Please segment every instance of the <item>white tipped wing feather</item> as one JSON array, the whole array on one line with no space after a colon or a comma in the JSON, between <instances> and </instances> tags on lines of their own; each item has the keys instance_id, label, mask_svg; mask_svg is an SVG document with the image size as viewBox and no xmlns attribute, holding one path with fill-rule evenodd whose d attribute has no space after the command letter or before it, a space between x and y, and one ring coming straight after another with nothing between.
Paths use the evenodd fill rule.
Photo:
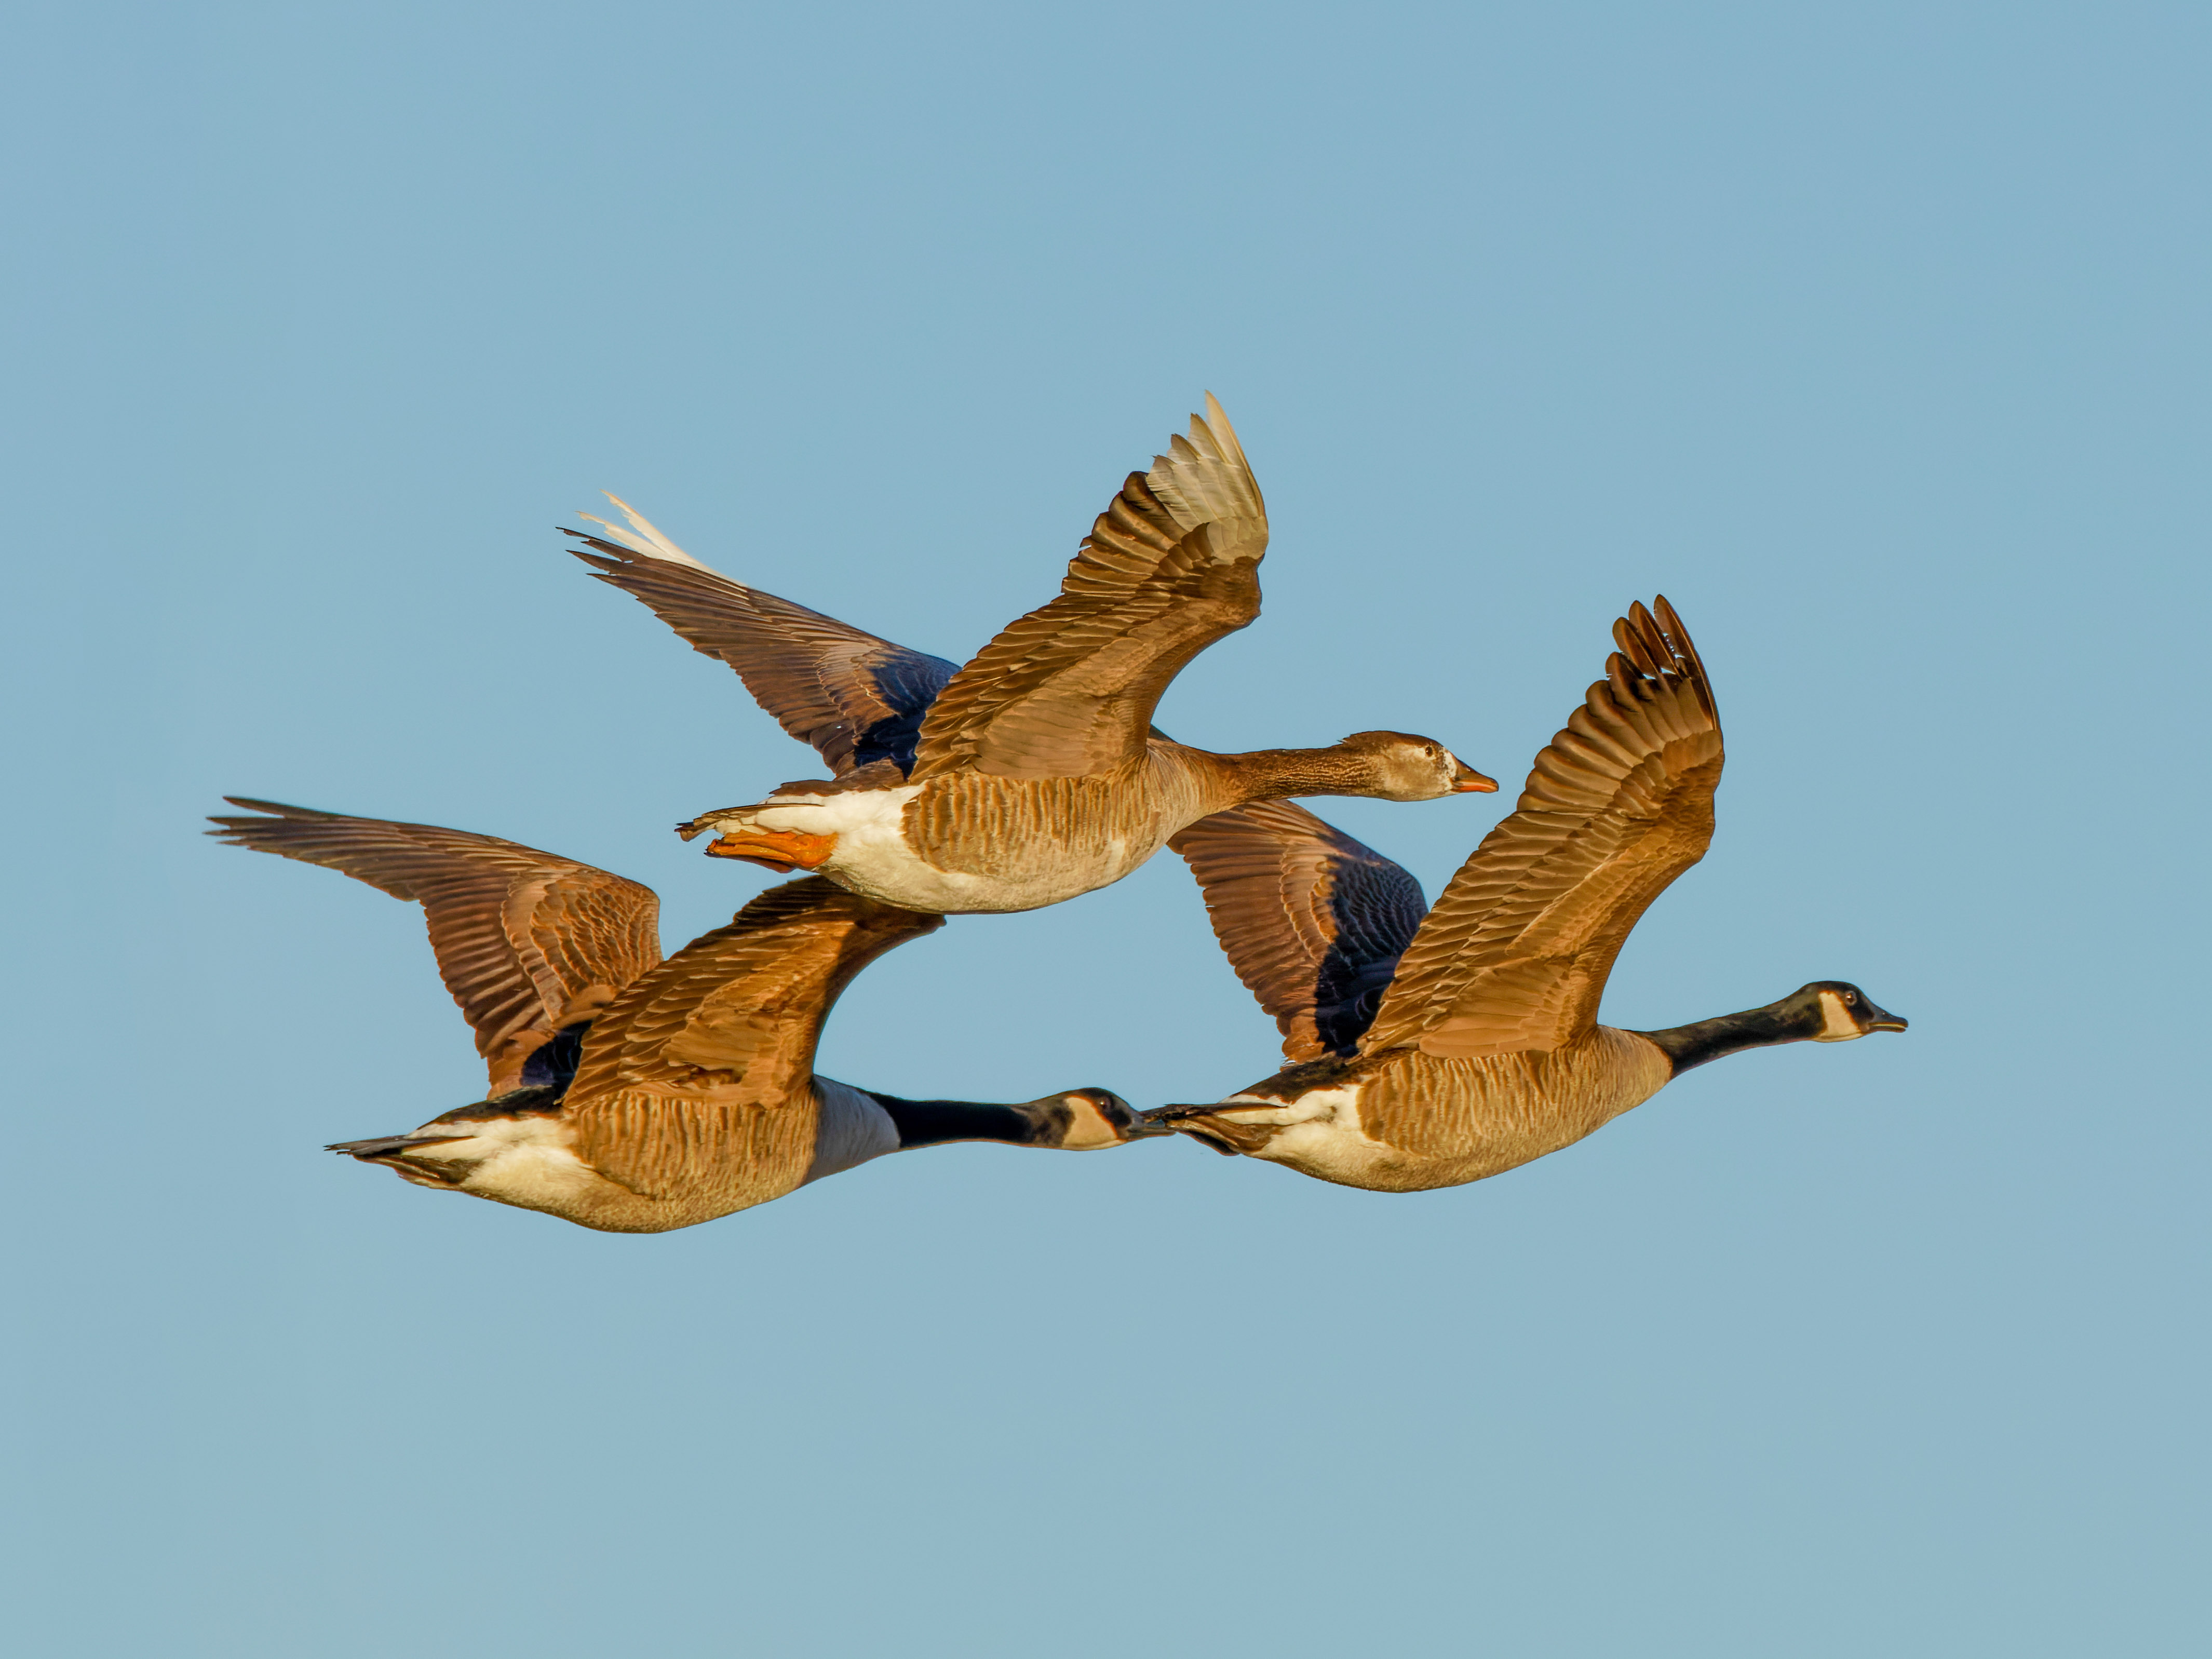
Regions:
<instances>
[{"instance_id":1,"label":"white tipped wing feather","mask_svg":"<svg viewBox=\"0 0 2212 1659\"><path fill-rule=\"evenodd\" d=\"M601 492L623 513L629 523L626 529L588 513L580 515L587 521L600 525L616 542L645 556L686 565L719 575L722 574L688 554L629 503L608 492Z\"/></svg>"}]
</instances>

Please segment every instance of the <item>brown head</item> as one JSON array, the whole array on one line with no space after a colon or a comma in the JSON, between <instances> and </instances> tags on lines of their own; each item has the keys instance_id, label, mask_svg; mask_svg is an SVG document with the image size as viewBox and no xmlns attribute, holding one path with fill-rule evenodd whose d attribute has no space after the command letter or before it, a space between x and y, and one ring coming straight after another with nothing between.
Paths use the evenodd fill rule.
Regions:
<instances>
[{"instance_id":1,"label":"brown head","mask_svg":"<svg viewBox=\"0 0 2212 1659\"><path fill-rule=\"evenodd\" d=\"M1370 772L1375 787L1359 792L1382 799L1402 801L1430 800L1460 793L1492 793L1498 788L1496 781L1465 765L1449 750L1432 738L1391 731L1368 731L1351 734L1335 745L1337 750L1360 757Z\"/></svg>"}]
</instances>

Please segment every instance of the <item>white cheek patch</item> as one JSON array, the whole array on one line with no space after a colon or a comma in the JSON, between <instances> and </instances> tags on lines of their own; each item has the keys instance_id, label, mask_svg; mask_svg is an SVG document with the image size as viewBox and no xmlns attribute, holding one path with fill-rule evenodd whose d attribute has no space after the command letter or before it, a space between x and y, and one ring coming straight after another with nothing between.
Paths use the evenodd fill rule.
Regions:
<instances>
[{"instance_id":1,"label":"white cheek patch","mask_svg":"<svg viewBox=\"0 0 2212 1659\"><path fill-rule=\"evenodd\" d=\"M1823 1030L1811 1040L1821 1042L1851 1040L1864 1035L1836 992L1823 991L1819 994L1823 1017Z\"/></svg>"},{"instance_id":2,"label":"white cheek patch","mask_svg":"<svg viewBox=\"0 0 2212 1659\"><path fill-rule=\"evenodd\" d=\"M1063 1103L1073 1115L1069 1127L1060 1145L1065 1150L1091 1150L1121 1145L1123 1135L1097 1105L1086 1097L1071 1095L1063 1097Z\"/></svg>"}]
</instances>

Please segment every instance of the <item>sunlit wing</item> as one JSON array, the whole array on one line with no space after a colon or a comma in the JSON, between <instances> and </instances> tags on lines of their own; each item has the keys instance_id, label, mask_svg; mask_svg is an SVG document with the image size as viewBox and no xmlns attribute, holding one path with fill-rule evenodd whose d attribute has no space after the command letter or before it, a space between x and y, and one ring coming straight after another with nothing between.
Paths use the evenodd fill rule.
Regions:
<instances>
[{"instance_id":1,"label":"sunlit wing","mask_svg":"<svg viewBox=\"0 0 2212 1659\"><path fill-rule=\"evenodd\" d=\"M579 1154L610 1178L644 1192L662 1191L746 1157L745 1137L762 1134L781 1145L781 1131L754 1121L803 1097L824 1018L839 994L860 969L891 948L941 927L945 918L884 905L811 877L769 888L746 905L729 925L701 936L629 988L592 1028L568 1097L566 1115L576 1125Z\"/></svg>"},{"instance_id":2,"label":"sunlit wing","mask_svg":"<svg viewBox=\"0 0 2212 1659\"><path fill-rule=\"evenodd\" d=\"M1448 886L1410 945L1361 1048L1369 1053L1409 1046L1445 1058L1555 1049L1594 1027L1605 981L1624 940L1651 901L1705 852L1713 828L1713 797L1723 764L1722 735L1706 673L1679 618L1662 597L1652 614L1639 604L1614 629L1618 651L1567 726L1539 756L1515 811L1492 830Z\"/></svg>"},{"instance_id":3,"label":"sunlit wing","mask_svg":"<svg viewBox=\"0 0 2212 1659\"><path fill-rule=\"evenodd\" d=\"M473 1030L495 1095L518 1085L527 1057L565 1026L590 1019L624 987L660 962L657 898L650 889L602 870L501 839L428 825L351 817L232 796L230 803L270 817L215 817L216 835L225 842L340 871L396 897L422 903L441 978Z\"/></svg>"},{"instance_id":4,"label":"sunlit wing","mask_svg":"<svg viewBox=\"0 0 2212 1659\"><path fill-rule=\"evenodd\" d=\"M991 775L1024 779L1094 775L1143 753L1153 711L1168 684L1201 649L1253 621L1260 605L1257 568L1268 539L1264 502L1237 439L1219 406L1209 395L1206 411L1145 474L1133 474L1080 548L1054 600L1009 625L950 682L923 722L915 777L971 768Z\"/></svg>"},{"instance_id":5,"label":"sunlit wing","mask_svg":"<svg viewBox=\"0 0 2212 1659\"><path fill-rule=\"evenodd\" d=\"M1354 1052L1426 909L1418 881L1402 867L1290 801L1261 801L1211 816L1180 832L1169 845L1186 859L1199 880L1214 931L1234 970L1283 1032L1285 1057L1293 1062Z\"/></svg>"}]
</instances>

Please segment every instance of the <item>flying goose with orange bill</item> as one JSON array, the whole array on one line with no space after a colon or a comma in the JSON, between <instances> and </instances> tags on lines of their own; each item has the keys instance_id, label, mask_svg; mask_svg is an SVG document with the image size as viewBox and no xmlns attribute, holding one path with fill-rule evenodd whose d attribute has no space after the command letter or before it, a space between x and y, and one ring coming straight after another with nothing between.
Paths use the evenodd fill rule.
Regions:
<instances>
[{"instance_id":1,"label":"flying goose with orange bill","mask_svg":"<svg viewBox=\"0 0 2212 1659\"><path fill-rule=\"evenodd\" d=\"M1121 1144L1137 1133L1129 1107L1109 1091L1085 1088L1016 1104L908 1100L835 1081L812 1072L817 1040L831 1005L857 972L890 949L944 926L943 917L885 905L815 878L786 883L757 896L731 922L662 959L653 890L599 869L496 838L426 825L348 817L243 798L226 798L258 815L215 817L225 842L331 868L423 907L440 973L471 1027L489 1074L487 1097L403 1133L337 1144L331 1150L392 1168L412 1183L538 1210L603 1231L653 1232L691 1225L759 1204L886 1153L964 1139L1084 1151Z\"/></svg>"},{"instance_id":2,"label":"flying goose with orange bill","mask_svg":"<svg viewBox=\"0 0 2212 1659\"><path fill-rule=\"evenodd\" d=\"M1158 1108L1143 1121L1328 1181L1377 1190L1409 1192L1465 1183L1515 1167L1579 1140L1692 1067L1752 1048L1801 1041L1836 1042L1906 1027L1850 983L1814 981L1772 1005L1667 1030L1634 1032L1597 1024L1600 997L1620 947L1652 900L1707 849L1723 751L1707 672L1680 621L1663 598L1617 622L1605 676L1537 759L1515 811L1495 826L1425 915L1418 884L1399 866L1290 802L1247 805L1182 831L1171 843L1194 869L1225 954L1284 1033L1285 1069L1221 1103Z\"/></svg>"},{"instance_id":3,"label":"flying goose with orange bill","mask_svg":"<svg viewBox=\"0 0 2212 1659\"><path fill-rule=\"evenodd\" d=\"M1165 687L1202 649L1255 619L1268 522L1257 484L1226 416L1209 395L1206 410L1146 473L1133 473L1083 544L1054 600L1012 623L963 668L898 647L720 575L684 553L637 515L611 539L576 532L599 575L643 601L702 651L726 661L792 734L817 746L837 777L784 785L762 803L706 813L678 827L687 839L713 830L708 852L787 871L805 868L882 902L940 914L1024 911L1075 896L1127 876L1188 823L1245 801L1324 793L1419 801L1497 787L1433 739L1389 731L1361 732L1324 748L1217 754L1172 742L1150 724Z\"/></svg>"}]
</instances>

